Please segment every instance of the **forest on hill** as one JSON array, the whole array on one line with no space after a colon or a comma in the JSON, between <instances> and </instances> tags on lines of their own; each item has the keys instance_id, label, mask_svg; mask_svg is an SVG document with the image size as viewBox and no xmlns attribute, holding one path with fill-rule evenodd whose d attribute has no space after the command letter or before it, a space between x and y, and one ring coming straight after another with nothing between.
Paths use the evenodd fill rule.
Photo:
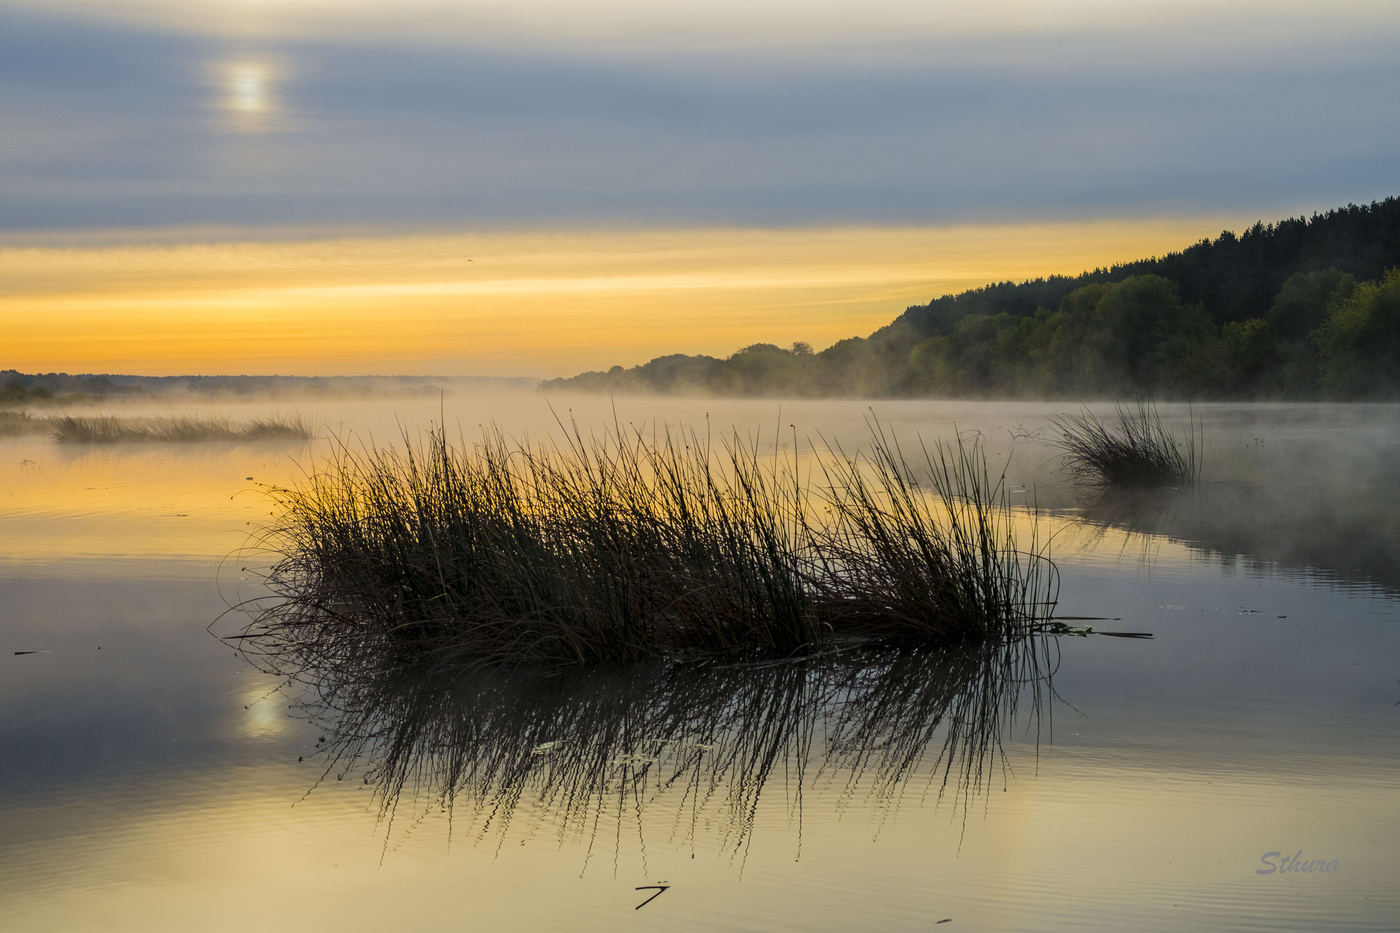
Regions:
<instances>
[{"instance_id":1,"label":"forest on hill","mask_svg":"<svg viewBox=\"0 0 1400 933\"><path fill-rule=\"evenodd\" d=\"M622 367L544 382L545 389L738 395L838 396L1073 397L1149 395L1165 398L1275 399L1383 399L1400 397L1400 197L1252 227L1239 235L1227 231L1176 252L1070 276L991 284L909 308L891 323L865 338L851 337L817 353L801 341L786 348L767 343L747 346L725 359L675 353L626 370Z\"/></svg>"}]
</instances>

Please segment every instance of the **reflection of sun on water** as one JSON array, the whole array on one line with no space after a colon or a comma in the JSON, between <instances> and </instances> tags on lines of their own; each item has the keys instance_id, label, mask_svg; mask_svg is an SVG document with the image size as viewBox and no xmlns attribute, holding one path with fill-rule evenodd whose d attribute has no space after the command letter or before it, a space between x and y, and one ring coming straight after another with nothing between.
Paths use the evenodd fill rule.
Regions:
<instances>
[{"instance_id":1,"label":"reflection of sun on water","mask_svg":"<svg viewBox=\"0 0 1400 933\"><path fill-rule=\"evenodd\" d=\"M246 708L242 725L242 730L245 736L253 738L278 734L285 730L291 722L286 713L286 703L280 699L281 695L275 688L263 686L246 692L241 700Z\"/></svg>"}]
</instances>

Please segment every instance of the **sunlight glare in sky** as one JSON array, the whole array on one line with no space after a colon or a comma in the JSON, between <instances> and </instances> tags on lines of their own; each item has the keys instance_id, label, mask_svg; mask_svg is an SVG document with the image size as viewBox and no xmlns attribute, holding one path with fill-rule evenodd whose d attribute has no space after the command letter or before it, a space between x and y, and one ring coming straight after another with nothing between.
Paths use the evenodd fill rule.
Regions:
<instances>
[{"instance_id":1,"label":"sunlight glare in sky","mask_svg":"<svg viewBox=\"0 0 1400 933\"><path fill-rule=\"evenodd\" d=\"M263 72L256 66L243 65L233 68L232 91L232 103L235 109L245 111L262 111L266 105Z\"/></svg>"},{"instance_id":2,"label":"sunlight glare in sky","mask_svg":"<svg viewBox=\"0 0 1400 933\"><path fill-rule=\"evenodd\" d=\"M277 76L275 66L265 62L242 60L223 63L217 67L222 95L221 108L227 115L227 129L244 132L258 132L270 129L270 118L276 109L273 93L274 82Z\"/></svg>"}]
</instances>

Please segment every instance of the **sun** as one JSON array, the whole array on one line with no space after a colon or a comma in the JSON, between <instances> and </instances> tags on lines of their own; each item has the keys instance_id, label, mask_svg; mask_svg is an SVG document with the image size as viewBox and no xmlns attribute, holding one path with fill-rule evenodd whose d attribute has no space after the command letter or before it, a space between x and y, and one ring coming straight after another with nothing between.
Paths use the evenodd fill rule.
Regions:
<instances>
[{"instance_id":1,"label":"sun","mask_svg":"<svg viewBox=\"0 0 1400 933\"><path fill-rule=\"evenodd\" d=\"M244 64L233 66L230 70L228 86L230 107L236 111L247 113L260 113L266 110L268 106L267 74L264 66Z\"/></svg>"},{"instance_id":2,"label":"sun","mask_svg":"<svg viewBox=\"0 0 1400 933\"><path fill-rule=\"evenodd\" d=\"M268 130L278 109L276 92L280 71L274 64L256 60L225 61L218 68L218 85L221 96L218 107L225 115L230 128L237 131L256 132Z\"/></svg>"}]
</instances>

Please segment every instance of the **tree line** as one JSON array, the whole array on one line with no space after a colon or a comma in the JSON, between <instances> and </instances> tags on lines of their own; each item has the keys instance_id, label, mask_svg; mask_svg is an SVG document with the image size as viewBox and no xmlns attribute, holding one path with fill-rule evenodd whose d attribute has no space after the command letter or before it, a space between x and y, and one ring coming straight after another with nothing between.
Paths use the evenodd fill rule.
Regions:
<instances>
[{"instance_id":1,"label":"tree line","mask_svg":"<svg viewBox=\"0 0 1400 933\"><path fill-rule=\"evenodd\" d=\"M869 337L845 339L819 352L800 342L787 347L757 343L724 358L678 354L660 357L645 364L548 381L544 387L617 392L710 393L726 395L1048 397L1152 394L1161 397L1292 399L1375 399L1400 397L1400 197L1252 227L1239 236L1228 231L1174 253L1069 276L997 283L912 307Z\"/></svg>"}]
</instances>

